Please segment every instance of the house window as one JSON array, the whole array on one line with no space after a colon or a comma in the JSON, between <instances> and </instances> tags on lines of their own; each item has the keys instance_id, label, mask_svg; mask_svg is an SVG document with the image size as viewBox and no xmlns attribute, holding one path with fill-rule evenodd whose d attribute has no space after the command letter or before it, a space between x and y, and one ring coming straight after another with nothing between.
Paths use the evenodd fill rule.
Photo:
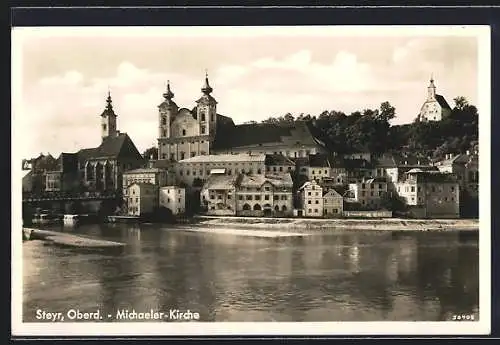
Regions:
<instances>
[{"instance_id":1,"label":"house window","mask_svg":"<svg viewBox=\"0 0 500 345\"><path fill-rule=\"evenodd\" d=\"M195 157L196 153L195 152L191 152L191 157Z\"/></svg>"},{"instance_id":2,"label":"house window","mask_svg":"<svg viewBox=\"0 0 500 345\"><path fill-rule=\"evenodd\" d=\"M318 209L314 209L314 212L317 213L318 213Z\"/></svg>"},{"instance_id":3,"label":"house window","mask_svg":"<svg viewBox=\"0 0 500 345\"><path fill-rule=\"evenodd\" d=\"M270 187L265 187L265 191L270 191Z\"/></svg>"},{"instance_id":4,"label":"house window","mask_svg":"<svg viewBox=\"0 0 500 345\"><path fill-rule=\"evenodd\" d=\"M257 201L261 200L261 196L260 195L256 195L254 196L256 201Z\"/></svg>"},{"instance_id":5,"label":"house window","mask_svg":"<svg viewBox=\"0 0 500 345\"><path fill-rule=\"evenodd\" d=\"M269 195L265 195L265 200L269 200Z\"/></svg>"},{"instance_id":6,"label":"house window","mask_svg":"<svg viewBox=\"0 0 500 345\"><path fill-rule=\"evenodd\" d=\"M181 160L185 159L185 153L183 152L181 152Z\"/></svg>"},{"instance_id":7,"label":"house window","mask_svg":"<svg viewBox=\"0 0 500 345\"><path fill-rule=\"evenodd\" d=\"M166 130L163 130L163 137L164 137L168 136L166 134Z\"/></svg>"},{"instance_id":8,"label":"house window","mask_svg":"<svg viewBox=\"0 0 500 345\"><path fill-rule=\"evenodd\" d=\"M312 213L312 209L308 209L308 213Z\"/></svg>"},{"instance_id":9,"label":"house window","mask_svg":"<svg viewBox=\"0 0 500 345\"><path fill-rule=\"evenodd\" d=\"M206 127L205 126L201 126L201 133L204 134L206 130Z\"/></svg>"},{"instance_id":10,"label":"house window","mask_svg":"<svg viewBox=\"0 0 500 345\"><path fill-rule=\"evenodd\" d=\"M310 192L308 192L308 196L311 196L312 193Z\"/></svg>"},{"instance_id":11,"label":"house window","mask_svg":"<svg viewBox=\"0 0 500 345\"><path fill-rule=\"evenodd\" d=\"M243 196L241 195L239 195L238 199L241 200L243 200Z\"/></svg>"},{"instance_id":12,"label":"house window","mask_svg":"<svg viewBox=\"0 0 500 345\"><path fill-rule=\"evenodd\" d=\"M246 198L246 200L252 200L252 195L247 195Z\"/></svg>"},{"instance_id":13,"label":"house window","mask_svg":"<svg viewBox=\"0 0 500 345\"><path fill-rule=\"evenodd\" d=\"M107 128L106 124L104 124L102 125L103 129L104 130L108 129Z\"/></svg>"},{"instance_id":14,"label":"house window","mask_svg":"<svg viewBox=\"0 0 500 345\"><path fill-rule=\"evenodd\" d=\"M415 188L413 185L411 188L411 192L415 192Z\"/></svg>"},{"instance_id":15,"label":"house window","mask_svg":"<svg viewBox=\"0 0 500 345\"><path fill-rule=\"evenodd\" d=\"M312 203L311 200L308 200L308 204L311 204Z\"/></svg>"},{"instance_id":16,"label":"house window","mask_svg":"<svg viewBox=\"0 0 500 345\"><path fill-rule=\"evenodd\" d=\"M319 200L317 200L316 199L315 204L319 204Z\"/></svg>"},{"instance_id":17,"label":"house window","mask_svg":"<svg viewBox=\"0 0 500 345\"><path fill-rule=\"evenodd\" d=\"M162 159L166 159L166 154L162 154ZM171 158L173 161L173 155L172 153Z\"/></svg>"},{"instance_id":18,"label":"house window","mask_svg":"<svg viewBox=\"0 0 500 345\"><path fill-rule=\"evenodd\" d=\"M374 189L374 184L371 184L370 187L372 189Z\"/></svg>"},{"instance_id":19,"label":"house window","mask_svg":"<svg viewBox=\"0 0 500 345\"><path fill-rule=\"evenodd\" d=\"M282 195L281 198L281 200L287 200L287 196L286 195Z\"/></svg>"},{"instance_id":20,"label":"house window","mask_svg":"<svg viewBox=\"0 0 500 345\"><path fill-rule=\"evenodd\" d=\"M212 122L213 120L214 122L214 114L212 113L210 117Z\"/></svg>"},{"instance_id":21,"label":"house window","mask_svg":"<svg viewBox=\"0 0 500 345\"><path fill-rule=\"evenodd\" d=\"M182 135L185 136L186 134L186 130L184 129L182 129Z\"/></svg>"},{"instance_id":22,"label":"house window","mask_svg":"<svg viewBox=\"0 0 500 345\"><path fill-rule=\"evenodd\" d=\"M279 200L279 196L278 195L274 195L273 198L273 200L276 200L274 201Z\"/></svg>"}]
</instances>

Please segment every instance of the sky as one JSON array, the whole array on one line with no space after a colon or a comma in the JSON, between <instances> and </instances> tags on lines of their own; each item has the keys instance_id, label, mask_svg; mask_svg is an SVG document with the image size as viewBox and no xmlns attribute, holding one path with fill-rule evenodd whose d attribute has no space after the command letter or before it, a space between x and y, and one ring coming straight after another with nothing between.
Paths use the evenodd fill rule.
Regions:
<instances>
[{"instance_id":1,"label":"sky","mask_svg":"<svg viewBox=\"0 0 500 345\"><path fill-rule=\"evenodd\" d=\"M378 108L381 102L388 101L396 108L395 125L413 121L426 97L430 76L434 77L437 93L443 95L453 108L453 97L464 96L473 104L478 105L478 36L458 28L432 28L376 30L368 28L351 31L333 27L257 28L244 27L236 28L152 28L52 28L14 29L12 35L14 72L13 77L13 135L24 139L19 151L25 159L49 152L56 157L61 152L75 152L82 148L95 147L100 143L100 115L105 107L107 94L110 89L120 132L127 132L141 152L157 143L158 109L168 79L178 106L192 109L200 95L206 71L214 91L212 95L218 101L217 112L233 118L236 124L252 120L258 121L288 113L318 115L325 110L336 110L348 113L369 108Z\"/></svg>"}]
</instances>

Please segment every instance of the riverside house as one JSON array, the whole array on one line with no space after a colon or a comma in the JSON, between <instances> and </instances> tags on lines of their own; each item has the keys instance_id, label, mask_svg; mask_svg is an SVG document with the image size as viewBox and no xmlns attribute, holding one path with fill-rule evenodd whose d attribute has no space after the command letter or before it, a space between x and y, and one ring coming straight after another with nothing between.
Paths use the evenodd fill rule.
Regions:
<instances>
[{"instance_id":1,"label":"riverside house","mask_svg":"<svg viewBox=\"0 0 500 345\"><path fill-rule=\"evenodd\" d=\"M186 209L186 194L185 189L177 186L163 186L159 188L159 206L164 207L170 210L173 215L177 215L185 213Z\"/></svg>"},{"instance_id":2,"label":"riverside house","mask_svg":"<svg viewBox=\"0 0 500 345\"><path fill-rule=\"evenodd\" d=\"M313 180L304 183L298 190L300 197L301 203L301 207L303 210L303 216L308 217L323 217L323 188L315 181L317 180Z\"/></svg>"},{"instance_id":3,"label":"riverside house","mask_svg":"<svg viewBox=\"0 0 500 345\"><path fill-rule=\"evenodd\" d=\"M128 187L128 196L126 206L128 216L142 216L147 214L151 214L155 209L158 204L158 196L156 186L150 183L134 183Z\"/></svg>"},{"instance_id":4,"label":"riverside house","mask_svg":"<svg viewBox=\"0 0 500 345\"><path fill-rule=\"evenodd\" d=\"M419 218L455 218L459 217L459 184L454 174L431 171L425 171L415 168L406 173L404 181L397 183L397 192L406 202L410 209L410 213Z\"/></svg>"}]
</instances>

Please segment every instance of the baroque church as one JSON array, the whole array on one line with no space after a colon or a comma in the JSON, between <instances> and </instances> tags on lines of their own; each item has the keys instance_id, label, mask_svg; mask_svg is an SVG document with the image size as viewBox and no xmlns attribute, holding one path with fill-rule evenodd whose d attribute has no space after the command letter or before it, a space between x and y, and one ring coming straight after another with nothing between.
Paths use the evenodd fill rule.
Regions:
<instances>
[{"instance_id":1,"label":"baroque church","mask_svg":"<svg viewBox=\"0 0 500 345\"><path fill-rule=\"evenodd\" d=\"M442 95L436 94L436 88L433 77L431 75L430 83L428 87L427 98L422 106L419 114L417 118L420 122L436 121L440 121L451 113L451 108L444 97Z\"/></svg>"},{"instance_id":2,"label":"baroque church","mask_svg":"<svg viewBox=\"0 0 500 345\"><path fill-rule=\"evenodd\" d=\"M303 121L298 121L292 126L285 126L273 124L247 124L235 125L231 118L217 113L217 100L211 95L213 91L206 74L204 83L201 89L202 95L196 102L196 106L190 110L186 108L180 108L173 100L174 94L168 81L166 90L163 95L164 101L158 106L159 112L158 160L174 162L201 155L229 153L281 154L291 158L306 157L310 154L326 152L326 147L321 135L311 122Z\"/></svg>"}]
</instances>

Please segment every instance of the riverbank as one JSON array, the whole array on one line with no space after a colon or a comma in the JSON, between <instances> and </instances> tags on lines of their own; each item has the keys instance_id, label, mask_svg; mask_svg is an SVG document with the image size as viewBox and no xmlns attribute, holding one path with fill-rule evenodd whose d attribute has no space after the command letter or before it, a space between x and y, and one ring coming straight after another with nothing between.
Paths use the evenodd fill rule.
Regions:
<instances>
[{"instance_id":1,"label":"riverbank","mask_svg":"<svg viewBox=\"0 0 500 345\"><path fill-rule=\"evenodd\" d=\"M65 247L84 249L99 249L122 248L126 245L124 243L109 241L108 240L94 239L76 235L53 231L23 227L23 237L27 240L41 240L53 245Z\"/></svg>"},{"instance_id":2,"label":"riverbank","mask_svg":"<svg viewBox=\"0 0 500 345\"><path fill-rule=\"evenodd\" d=\"M479 219L403 219L397 218L375 219L315 219L295 218L231 217L197 216L199 224L209 226L269 229L281 229L286 228L292 230L333 230L337 229L348 230L367 230L390 231L479 231Z\"/></svg>"}]
</instances>

